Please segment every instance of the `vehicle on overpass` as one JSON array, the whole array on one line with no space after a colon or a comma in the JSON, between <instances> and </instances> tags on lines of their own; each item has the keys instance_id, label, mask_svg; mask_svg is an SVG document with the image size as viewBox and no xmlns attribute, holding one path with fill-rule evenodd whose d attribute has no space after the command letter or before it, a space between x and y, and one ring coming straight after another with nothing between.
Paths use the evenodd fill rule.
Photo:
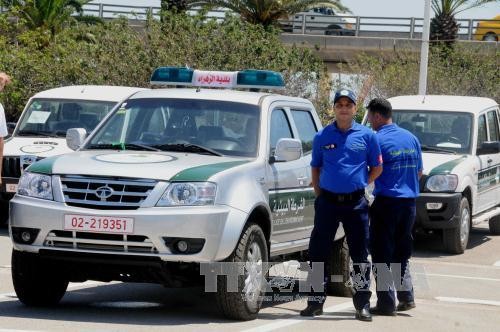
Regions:
<instances>
[{"instance_id":1,"label":"vehicle on overpass","mask_svg":"<svg viewBox=\"0 0 500 332\"><path fill-rule=\"evenodd\" d=\"M315 7L309 9L309 10L297 13L289 17L288 20L283 20L281 23L282 29L286 32L314 34L319 34L345 36L354 36L355 34L356 19L344 13L337 13L332 8L326 7Z\"/></svg>"},{"instance_id":2,"label":"vehicle on overpass","mask_svg":"<svg viewBox=\"0 0 500 332\"><path fill-rule=\"evenodd\" d=\"M478 40L487 41L499 41L500 29L500 15L496 15L492 20L480 21L477 26L474 35L474 39Z\"/></svg>"}]
</instances>

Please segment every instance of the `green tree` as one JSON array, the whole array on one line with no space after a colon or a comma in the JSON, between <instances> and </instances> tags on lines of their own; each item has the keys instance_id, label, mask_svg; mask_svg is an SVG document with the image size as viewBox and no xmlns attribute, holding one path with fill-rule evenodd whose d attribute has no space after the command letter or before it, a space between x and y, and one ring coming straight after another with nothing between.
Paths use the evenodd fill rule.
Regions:
<instances>
[{"instance_id":1,"label":"green tree","mask_svg":"<svg viewBox=\"0 0 500 332\"><path fill-rule=\"evenodd\" d=\"M437 41L444 41L447 45L451 45L456 40L458 36L459 25L456 19L456 15L466 10L481 6L488 3L495 2L500 2L500 0L432 0L432 8L435 14L431 21L430 32L430 39Z\"/></svg>"},{"instance_id":2,"label":"green tree","mask_svg":"<svg viewBox=\"0 0 500 332\"><path fill-rule=\"evenodd\" d=\"M184 12L190 7L190 3L194 2L193 1L185 0L161 0L161 10L164 11L170 11L176 13Z\"/></svg>"},{"instance_id":3,"label":"green tree","mask_svg":"<svg viewBox=\"0 0 500 332\"><path fill-rule=\"evenodd\" d=\"M194 2L195 4L209 6L212 8L226 8L240 15L242 19L250 23L263 25L265 27L275 25L279 19L286 18L291 15L314 6L326 6L335 8L341 11L348 11L348 8L342 5L340 0L332 0L328 1L316 0L199 0Z\"/></svg>"},{"instance_id":4,"label":"green tree","mask_svg":"<svg viewBox=\"0 0 500 332\"><path fill-rule=\"evenodd\" d=\"M28 28L33 30L37 29L48 30L53 37L62 28L65 23L72 19L72 14L78 13L83 17L82 20L95 22L96 20L87 19L82 15L83 11L83 5L89 2L91 0L3 0L3 5L11 10L14 14L23 20Z\"/></svg>"}]
</instances>

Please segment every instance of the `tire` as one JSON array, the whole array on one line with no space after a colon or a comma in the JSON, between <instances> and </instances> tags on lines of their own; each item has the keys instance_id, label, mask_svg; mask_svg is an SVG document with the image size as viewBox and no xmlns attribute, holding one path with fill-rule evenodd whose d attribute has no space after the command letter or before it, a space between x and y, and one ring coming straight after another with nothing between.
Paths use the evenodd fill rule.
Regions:
<instances>
[{"instance_id":1,"label":"tire","mask_svg":"<svg viewBox=\"0 0 500 332\"><path fill-rule=\"evenodd\" d=\"M36 254L26 253L14 250L12 252L12 278L15 291L19 300L24 304L28 306L35 306L40 307L53 306L59 303L66 291L68 285L68 281L61 273L60 267L50 265L45 265Z\"/></svg>"},{"instance_id":2,"label":"tire","mask_svg":"<svg viewBox=\"0 0 500 332\"><path fill-rule=\"evenodd\" d=\"M489 219L489 229L491 234L494 235L500 235L500 215L498 215Z\"/></svg>"},{"instance_id":3,"label":"tire","mask_svg":"<svg viewBox=\"0 0 500 332\"><path fill-rule=\"evenodd\" d=\"M496 34L489 32L491 33L488 33L484 36L482 40L484 41L495 42L493 41L498 41L498 36Z\"/></svg>"},{"instance_id":4,"label":"tire","mask_svg":"<svg viewBox=\"0 0 500 332\"><path fill-rule=\"evenodd\" d=\"M247 269L244 269L244 274L238 276L238 292L229 292L227 279L223 276L219 276L217 282L217 289L216 300L220 311L226 318L245 321L255 319L260 309L266 289L265 276L267 271L268 251L266 240L262 229L257 225L253 223L249 223L245 227L234 251L225 262L243 263L243 265L253 262L252 266L256 268L257 273L253 274L254 278L251 278ZM248 281L258 282L255 288L251 286ZM259 269L259 260L260 262L260 274L258 273ZM249 256L254 258L249 260Z\"/></svg>"},{"instance_id":5,"label":"tire","mask_svg":"<svg viewBox=\"0 0 500 332\"><path fill-rule=\"evenodd\" d=\"M459 208L460 210L460 219L459 226L453 229L447 229L443 230L443 240L444 246L446 251L453 254L462 254L466 249L469 237L471 225L471 219L470 206L468 201L466 197L462 197Z\"/></svg>"},{"instance_id":6,"label":"tire","mask_svg":"<svg viewBox=\"0 0 500 332\"><path fill-rule=\"evenodd\" d=\"M330 280L326 285L326 291L328 296L353 297L353 290L351 286L349 286L350 282L350 257L346 237L341 239L334 242L332 248L329 265L330 269L329 275L338 276L342 276L342 281L334 280L335 281Z\"/></svg>"}]
</instances>

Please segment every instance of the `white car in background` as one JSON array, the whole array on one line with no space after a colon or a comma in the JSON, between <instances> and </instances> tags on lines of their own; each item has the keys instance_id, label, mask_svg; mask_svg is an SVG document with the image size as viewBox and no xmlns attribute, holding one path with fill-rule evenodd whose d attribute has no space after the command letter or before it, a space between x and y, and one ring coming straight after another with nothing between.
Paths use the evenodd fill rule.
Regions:
<instances>
[{"instance_id":1,"label":"white car in background","mask_svg":"<svg viewBox=\"0 0 500 332\"><path fill-rule=\"evenodd\" d=\"M19 179L24 169L35 161L48 157L71 152L66 143L66 131L71 128L82 127L91 132L97 125L114 107L118 103L136 92L145 89L132 87L108 86L88 86L69 86L51 89L37 93L29 100L12 135L5 141L2 174L2 185L0 185L0 201L1 207L0 224L6 222L8 215L8 202L16 192Z\"/></svg>"},{"instance_id":2,"label":"white car in background","mask_svg":"<svg viewBox=\"0 0 500 332\"><path fill-rule=\"evenodd\" d=\"M345 36L354 36L356 27L356 19L348 14L335 12L332 8L324 7L314 7L306 11L300 12L290 16L288 20L282 23L284 31L296 33L319 34ZM305 21L305 29L303 32L303 25Z\"/></svg>"}]
</instances>

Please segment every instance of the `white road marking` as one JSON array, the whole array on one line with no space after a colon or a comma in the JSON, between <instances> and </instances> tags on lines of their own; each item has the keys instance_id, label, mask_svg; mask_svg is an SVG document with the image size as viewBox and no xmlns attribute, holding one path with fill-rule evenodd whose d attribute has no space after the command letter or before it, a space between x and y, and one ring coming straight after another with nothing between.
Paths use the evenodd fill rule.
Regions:
<instances>
[{"instance_id":1,"label":"white road marking","mask_svg":"<svg viewBox=\"0 0 500 332\"><path fill-rule=\"evenodd\" d=\"M469 267L481 269L494 270L498 270L497 266L498 267L500 267L500 262L499 260L499 265L493 265L495 266L468 263L452 262L435 261L426 259L415 258L417 259L413 258L410 261L411 266L424 265L431 265L450 266L465 267Z\"/></svg>"},{"instance_id":2,"label":"white road marking","mask_svg":"<svg viewBox=\"0 0 500 332\"><path fill-rule=\"evenodd\" d=\"M477 304L481 304L495 306L500 306L500 301L485 300L477 299L460 298L450 297L436 297L435 299L439 301L456 303Z\"/></svg>"},{"instance_id":3,"label":"white road marking","mask_svg":"<svg viewBox=\"0 0 500 332\"><path fill-rule=\"evenodd\" d=\"M500 260L496 262L493 264L495 267L500 267Z\"/></svg>"},{"instance_id":4,"label":"white road marking","mask_svg":"<svg viewBox=\"0 0 500 332\"><path fill-rule=\"evenodd\" d=\"M421 275L425 277L439 277L448 278L465 279L474 280L491 281L500 282L500 279L492 278L474 277L458 275L435 274L429 273L413 273L416 275Z\"/></svg>"},{"instance_id":5,"label":"white road marking","mask_svg":"<svg viewBox=\"0 0 500 332\"><path fill-rule=\"evenodd\" d=\"M11 265L0 265L0 268L9 269L11 268Z\"/></svg>"},{"instance_id":6,"label":"white road marking","mask_svg":"<svg viewBox=\"0 0 500 332\"><path fill-rule=\"evenodd\" d=\"M0 329L0 332L40 332L42 331L30 330L26 330L10 329Z\"/></svg>"},{"instance_id":7,"label":"white road marking","mask_svg":"<svg viewBox=\"0 0 500 332\"><path fill-rule=\"evenodd\" d=\"M249 329L242 331L245 332L263 332L272 331L290 326L308 321L315 318L311 317L300 317L298 318L290 318L281 320ZM340 304L329 307L323 310L326 313L331 313L339 311L343 311L350 308L353 308L353 302L346 302Z\"/></svg>"}]
</instances>

